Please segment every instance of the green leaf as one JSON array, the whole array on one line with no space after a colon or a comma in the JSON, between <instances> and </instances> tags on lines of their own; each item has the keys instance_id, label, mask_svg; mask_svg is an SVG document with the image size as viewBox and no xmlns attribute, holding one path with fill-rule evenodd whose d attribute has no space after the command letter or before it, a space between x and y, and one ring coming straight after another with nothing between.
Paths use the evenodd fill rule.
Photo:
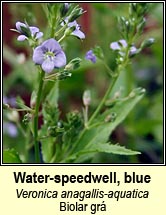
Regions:
<instances>
[{"instance_id":1,"label":"green leaf","mask_svg":"<svg viewBox=\"0 0 166 215\"><path fill-rule=\"evenodd\" d=\"M75 143L74 148L72 151L72 155L76 154L80 151L82 151L87 148L89 149L95 146L95 145L100 146L97 144L108 142L109 138L110 135L113 131L127 116L134 107L142 98L145 92L145 90L141 88L137 88L132 91L129 95L129 96L116 102L113 107L107 110L97 118L94 122L94 126L92 125L90 129L85 129L77 142ZM107 121L107 120L112 114L115 116L114 120Z\"/></svg>"},{"instance_id":2,"label":"green leaf","mask_svg":"<svg viewBox=\"0 0 166 215\"><path fill-rule=\"evenodd\" d=\"M50 87L51 87L50 91L46 97L46 101L48 101L51 106L57 107L58 105L59 91L59 83L57 80L53 85L53 87L51 82Z\"/></svg>"},{"instance_id":3,"label":"green leaf","mask_svg":"<svg viewBox=\"0 0 166 215\"><path fill-rule=\"evenodd\" d=\"M24 102L21 97L17 97L16 100L16 104L17 102L18 107L24 109L28 111L32 111L32 109L25 105Z\"/></svg>"},{"instance_id":4,"label":"green leaf","mask_svg":"<svg viewBox=\"0 0 166 215\"><path fill-rule=\"evenodd\" d=\"M121 155L127 155L127 156L131 155L135 155L140 154L140 152L131 150L117 144L116 145L112 144L106 143L103 144L99 143L86 148L78 153L75 157L75 161L73 162L79 163L84 161L85 160L89 159L95 155L93 154L100 152L116 154Z\"/></svg>"},{"instance_id":5,"label":"green leaf","mask_svg":"<svg viewBox=\"0 0 166 215\"><path fill-rule=\"evenodd\" d=\"M103 152L116 154L123 155L133 155L140 154L140 152L135 151L128 149L127 149L123 146L117 145L119 144L113 145L115 144L104 143L106 144L98 144L91 146L93 147L87 148L87 152Z\"/></svg>"},{"instance_id":6,"label":"green leaf","mask_svg":"<svg viewBox=\"0 0 166 215\"><path fill-rule=\"evenodd\" d=\"M16 149L6 149L8 150L4 150L3 153L3 163L22 163L22 162L18 154L15 150Z\"/></svg>"},{"instance_id":7,"label":"green leaf","mask_svg":"<svg viewBox=\"0 0 166 215\"><path fill-rule=\"evenodd\" d=\"M41 146L42 154L44 156L42 156L45 163L49 163L54 154L55 148L55 139L54 137L50 137L46 139L44 139L40 142L42 142Z\"/></svg>"}]
</instances>

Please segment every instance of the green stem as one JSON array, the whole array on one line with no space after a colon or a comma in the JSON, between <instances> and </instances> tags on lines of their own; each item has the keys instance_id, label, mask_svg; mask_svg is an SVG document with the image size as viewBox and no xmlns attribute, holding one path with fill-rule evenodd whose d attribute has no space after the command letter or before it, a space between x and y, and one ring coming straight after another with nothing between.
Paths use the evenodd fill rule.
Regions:
<instances>
[{"instance_id":1,"label":"green stem","mask_svg":"<svg viewBox=\"0 0 166 215\"><path fill-rule=\"evenodd\" d=\"M26 139L27 137L27 135L24 130L21 126L19 122L16 122L16 124L22 134Z\"/></svg>"},{"instance_id":2,"label":"green stem","mask_svg":"<svg viewBox=\"0 0 166 215\"><path fill-rule=\"evenodd\" d=\"M37 94L37 98L36 103L34 117L34 138L35 154L35 162L38 163L40 162L40 154L39 150L38 135L38 124L39 110L41 97L42 93L43 83L44 82L43 79L45 74L43 70L41 70L40 75L39 85Z\"/></svg>"},{"instance_id":3,"label":"green stem","mask_svg":"<svg viewBox=\"0 0 166 215\"><path fill-rule=\"evenodd\" d=\"M55 15L52 22L52 23L50 36L51 36L52 39L54 37L54 33L56 28L56 21L57 17Z\"/></svg>"},{"instance_id":4,"label":"green stem","mask_svg":"<svg viewBox=\"0 0 166 215\"><path fill-rule=\"evenodd\" d=\"M105 67L107 70L108 75L112 77L116 76L117 74L113 72L107 64L107 63L103 61L103 63Z\"/></svg>"},{"instance_id":5,"label":"green stem","mask_svg":"<svg viewBox=\"0 0 166 215\"><path fill-rule=\"evenodd\" d=\"M80 134L79 138L75 145L70 152L70 156L71 155L77 151L77 148L79 144L79 141L88 129L92 128L93 126L92 121L93 123L93 121L99 113L103 107L115 84L119 76L119 73L120 69L118 66L117 73L116 72L117 76L114 76L111 83L110 83L109 87L106 92L104 96L99 105L93 114L90 118L88 122L87 121L86 125ZM65 161L65 160L66 159L62 160Z\"/></svg>"},{"instance_id":6,"label":"green stem","mask_svg":"<svg viewBox=\"0 0 166 215\"><path fill-rule=\"evenodd\" d=\"M105 103L113 88L115 84L118 77L119 77L118 73L116 77L113 77L112 81L108 88L106 93L105 94L99 105L91 117L88 122L88 126L90 126L92 122L99 113Z\"/></svg>"},{"instance_id":7,"label":"green stem","mask_svg":"<svg viewBox=\"0 0 166 215\"><path fill-rule=\"evenodd\" d=\"M60 43L63 39L64 41L65 36L66 37L65 33L58 41Z\"/></svg>"},{"instance_id":8,"label":"green stem","mask_svg":"<svg viewBox=\"0 0 166 215\"><path fill-rule=\"evenodd\" d=\"M59 32L56 32L54 36L57 37L61 34L59 33L62 33L66 28L68 24L67 22L65 25L64 23L64 26L57 31Z\"/></svg>"}]
</instances>

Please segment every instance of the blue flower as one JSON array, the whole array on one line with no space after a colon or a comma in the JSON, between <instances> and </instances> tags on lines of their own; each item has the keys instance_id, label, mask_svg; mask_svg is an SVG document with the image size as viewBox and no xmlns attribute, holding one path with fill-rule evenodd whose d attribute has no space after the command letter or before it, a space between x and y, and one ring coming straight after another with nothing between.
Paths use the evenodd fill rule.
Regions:
<instances>
[{"instance_id":1,"label":"blue flower","mask_svg":"<svg viewBox=\"0 0 166 215\"><path fill-rule=\"evenodd\" d=\"M96 57L93 52L94 51L90 50L86 53L85 58L86 59L92 61L94 63L96 63Z\"/></svg>"},{"instance_id":2,"label":"blue flower","mask_svg":"<svg viewBox=\"0 0 166 215\"><path fill-rule=\"evenodd\" d=\"M28 26L27 24L20 22L16 22L16 29L17 29L16 31L22 35L18 36L17 40L19 41L23 41L31 37L31 38L36 40L42 37L43 35L43 33L39 31L39 28L32 26Z\"/></svg>"},{"instance_id":3,"label":"blue flower","mask_svg":"<svg viewBox=\"0 0 166 215\"><path fill-rule=\"evenodd\" d=\"M110 45L110 48L113 50L118 50L119 56L120 54L123 58L125 55L125 51L128 45L126 41L127 40L122 39L116 42L112 42ZM129 57L131 57L137 54L138 53L138 49L133 45L131 45L129 51Z\"/></svg>"},{"instance_id":4,"label":"blue flower","mask_svg":"<svg viewBox=\"0 0 166 215\"><path fill-rule=\"evenodd\" d=\"M47 73L51 73L54 68L58 68L62 67L66 65L66 58L65 54L62 49L60 45L55 39L51 38L52 39L49 39L44 42L39 46L34 49L33 56L33 61L37 64L41 65L42 69Z\"/></svg>"},{"instance_id":5,"label":"blue flower","mask_svg":"<svg viewBox=\"0 0 166 215\"><path fill-rule=\"evenodd\" d=\"M75 27L75 30L70 34L73 35L79 38L80 39L85 39L85 34L81 31L80 30L80 25L77 25L79 24L75 21L68 23L68 27L70 28Z\"/></svg>"},{"instance_id":6,"label":"blue flower","mask_svg":"<svg viewBox=\"0 0 166 215\"><path fill-rule=\"evenodd\" d=\"M9 97L3 96L3 103L6 104L7 104L12 107L16 107L17 106L16 102L16 98L14 97Z\"/></svg>"},{"instance_id":7,"label":"blue flower","mask_svg":"<svg viewBox=\"0 0 166 215\"><path fill-rule=\"evenodd\" d=\"M72 30L71 35L75 36L80 39L85 39L85 35L80 29L81 27L76 21L68 22L68 18L66 18L61 24L63 27L65 23L66 25L67 23L68 28Z\"/></svg>"},{"instance_id":8,"label":"blue flower","mask_svg":"<svg viewBox=\"0 0 166 215\"><path fill-rule=\"evenodd\" d=\"M114 50L121 50L122 48L126 48L127 46L127 42L123 39L122 39L117 42L113 42L110 44L110 48Z\"/></svg>"},{"instance_id":9,"label":"blue flower","mask_svg":"<svg viewBox=\"0 0 166 215\"><path fill-rule=\"evenodd\" d=\"M6 134L11 137L13 138L18 136L18 132L17 128L15 124L10 122L4 122L3 125L3 130L4 134Z\"/></svg>"}]
</instances>

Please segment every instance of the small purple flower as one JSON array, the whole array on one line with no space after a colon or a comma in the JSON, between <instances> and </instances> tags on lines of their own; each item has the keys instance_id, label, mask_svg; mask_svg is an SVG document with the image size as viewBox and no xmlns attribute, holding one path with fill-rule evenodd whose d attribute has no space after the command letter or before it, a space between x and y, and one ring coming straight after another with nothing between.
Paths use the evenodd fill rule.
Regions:
<instances>
[{"instance_id":1,"label":"small purple flower","mask_svg":"<svg viewBox=\"0 0 166 215\"><path fill-rule=\"evenodd\" d=\"M41 65L42 69L47 73L51 73L54 68L58 68L62 67L66 65L66 58L65 54L62 49L60 45L55 39L52 38L45 41L39 46L34 49L33 56L33 61L37 64Z\"/></svg>"},{"instance_id":2,"label":"small purple flower","mask_svg":"<svg viewBox=\"0 0 166 215\"><path fill-rule=\"evenodd\" d=\"M110 45L110 48L114 50L118 50L119 55L123 56L122 57L126 54L125 53L124 49L127 48L128 44L127 44L126 40L122 39L116 42L112 42ZM129 50L129 57L131 57L137 54L138 53L138 49L133 45L132 45Z\"/></svg>"},{"instance_id":3,"label":"small purple flower","mask_svg":"<svg viewBox=\"0 0 166 215\"><path fill-rule=\"evenodd\" d=\"M3 96L3 103L6 104L7 104L12 107L16 107L17 106L16 102L16 98L14 97L9 97Z\"/></svg>"},{"instance_id":4,"label":"small purple flower","mask_svg":"<svg viewBox=\"0 0 166 215\"><path fill-rule=\"evenodd\" d=\"M18 131L16 125L12 123L8 122L4 122L3 125L3 132L11 137L13 137L13 138L18 136Z\"/></svg>"},{"instance_id":5,"label":"small purple flower","mask_svg":"<svg viewBox=\"0 0 166 215\"><path fill-rule=\"evenodd\" d=\"M89 60L94 63L96 63L96 57L93 52L94 51L90 50L86 53L85 58L85 59Z\"/></svg>"},{"instance_id":6,"label":"small purple flower","mask_svg":"<svg viewBox=\"0 0 166 215\"><path fill-rule=\"evenodd\" d=\"M122 48L126 48L127 46L127 42L123 39L122 39L117 42L113 42L110 44L110 48L114 50L121 50Z\"/></svg>"},{"instance_id":7,"label":"small purple flower","mask_svg":"<svg viewBox=\"0 0 166 215\"><path fill-rule=\"evenodd\" d=\"M70 28L75 27L75 30L70 34L73 35L79 38L80 39L85 39L85 34L81 31L80 30L80 25L77 25L79 24L75 21L68 23L68 27Z\"/></svg>"},{"instance_id":8,"label":"small purple flower","mask_svg":"<svg viewBox=\"0 0 166 215\"><path fill-rule=\"evenodd\" d=\"M73 29L73 32L72 30L71 35L75 36L80 39L85 39L85 35L81 30L80 32L80 27L81 27L76 21L70 22L68 22L68 18L67 17L64 21L64 22L61 23L62 26L67 23L67 24L69 28L69 29Z\"/></svg>"},{"instance_id":9,"label":"small purple flower","mask_svg":"<svg viewBox=\"0 0 166 215\"><path fill-rule=\"evenodd\" d=\"M138 49L134 46L131 46L129 54L130 57L134 56L138 53Z\"/></svg>"},{"instance_id":10,"label":"small purple flower","mask_svg":"<svg viewBox=\"0 0 166 215\"><path fill-rule=\"evenodd\" d=\"M28 25L21 22L16 22L16 26L17 32L21 34L22 35L18 36L17 40L20 41L24 41L26 39L30 38L30 37L36 40L42 37L43 35L43 33L39 31L39 28L32 26L28 26Z\"/></svg>"}]
</instances>

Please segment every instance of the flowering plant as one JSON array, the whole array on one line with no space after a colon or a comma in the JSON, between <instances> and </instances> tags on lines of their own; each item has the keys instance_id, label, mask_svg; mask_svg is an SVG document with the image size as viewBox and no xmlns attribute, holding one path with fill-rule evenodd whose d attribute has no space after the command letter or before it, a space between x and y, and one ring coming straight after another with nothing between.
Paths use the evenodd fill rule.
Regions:
<instances>
[{"instance_id":1,"label":"flowering plant","mask_svg":"<svg viewBox=\"0 0 166 215\"><path fill-rule=\"evenodd\" d=\"M121 98L120 91L115 89L120 76L131 63L133 58L137 56L144 48L148 47L154 43L154 39L150 38L140 42L139 47L135 45L143 31L146 23L145 17L148 7L148 3L129 3L129 15L127 18L123 17L119 17L119 24L122 38L117 41L110 42L110 51L116 52L116 64L115 68L111 68L108 64L104 53L101 47L96 46L88 51L83 59L77 55L69 61L65 49L69 37L75 37L81 41L85 40L86 36L79 25L76 20L86 12L78 5L74 3L44 3L42 5L47 17L50 32L44 33L40 31L38 27L28 25L28 23L16 22L16 29L11 29L20 34L17 39L20 42L28 42L31 48L31 52L34 69L39 76L35 81L35 87L31 93L30 106L26 105L20 97L16 99L17 107L12 107L8 102L4 102L3 106L5 114L9 116L22 132L27 144L26 153L21 155L14 149L5 149L3 154L4 162L11 163L27 163L31 161L37 163L83 163L91 160L99 152L111 154L126 155L136 155L141 153L133 149L129 149L116 143L116 144L111 143L110 136L115 129L127 116L137 103L141 100L145 93L145 89L139 87L134 89L125 96ZM72 79L73 71L81 67L81 61L87 61L94 65L101 62L106 71L110 81L108 88L100 102L99 102L94 109L92 92L89 89L84 91L82 98L83 102L83 111L72 111L68 113L62 118L58 101L60 97L59 82L66 79ZM34 148L33 158L30 160L30 149ZM19 112L23 112L21 121ZM15 130L12 135L17 135Z\"/></svg>"}]
</instances>

